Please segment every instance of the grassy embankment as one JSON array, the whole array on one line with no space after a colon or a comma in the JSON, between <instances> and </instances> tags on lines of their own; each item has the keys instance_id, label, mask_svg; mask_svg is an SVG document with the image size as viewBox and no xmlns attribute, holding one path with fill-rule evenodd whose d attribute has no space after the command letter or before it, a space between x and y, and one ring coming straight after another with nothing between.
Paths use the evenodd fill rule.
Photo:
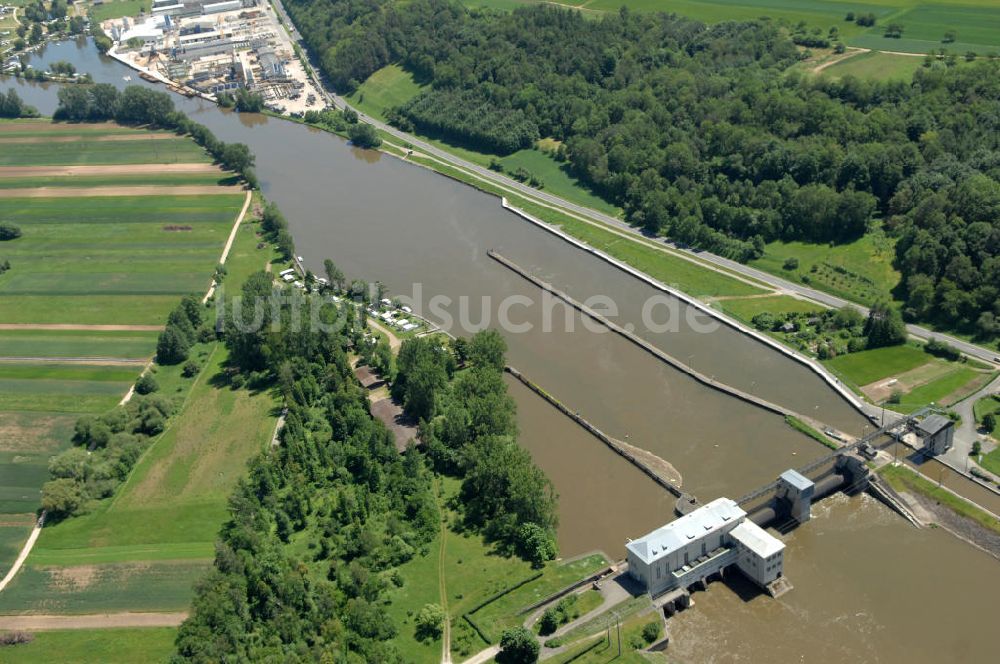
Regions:
<instances>
[{"instance_id":1,"label":"grassy embankment","mask_svg":"<svg viewBox=\"0 0 1000 664\"><path fill-rule=\"evenodd\" d=\"M880 475L888 481L892 487L898 491L916 492L936 501L962 516L970 519L993 532L1000 533L1000 522L994 517L932 482L914 471L902 465L895 466L887 465L878 471Z\"/></svg>"}]
</instances>

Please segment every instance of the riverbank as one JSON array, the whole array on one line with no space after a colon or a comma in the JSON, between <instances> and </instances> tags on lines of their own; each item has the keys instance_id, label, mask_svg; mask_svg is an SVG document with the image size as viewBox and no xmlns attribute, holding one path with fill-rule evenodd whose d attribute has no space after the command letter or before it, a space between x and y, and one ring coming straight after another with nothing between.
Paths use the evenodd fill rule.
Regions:
<instances>
[{"instance_id":1,"label":"riverbank","mask_svg":"<svg viewBox=\"0 0 1000 664\"><path fill-rule=\"evenodd\" d=\"M878 472L902 498L917 518L926 523L935 523L953 535L977 547L1000 560L1000 518L979 506L967 501L946 487L935 484L913 470L901 465L888 465Z\"/></svg>"}]
</instances>

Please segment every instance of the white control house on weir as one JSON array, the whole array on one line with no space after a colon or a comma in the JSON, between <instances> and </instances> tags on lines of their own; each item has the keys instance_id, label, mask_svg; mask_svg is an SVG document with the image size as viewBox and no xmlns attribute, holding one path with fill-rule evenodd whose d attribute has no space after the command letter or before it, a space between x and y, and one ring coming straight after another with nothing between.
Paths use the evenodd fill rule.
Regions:
<instances>
[{"instance_id":1,"label":"white control house on weir","mask_svg":"<svg viewBox=\"0 0 1000 664\"><path fill-rule=\"evenodd\" d=\"M719 498L626 545L629 574L644 586L653 597L680 587L684 589L734 564L749 578L761 587L769 590L769 585L782 576L784 544L748 519L746 513L731 499Z\"/></svg>"}]
</instances>

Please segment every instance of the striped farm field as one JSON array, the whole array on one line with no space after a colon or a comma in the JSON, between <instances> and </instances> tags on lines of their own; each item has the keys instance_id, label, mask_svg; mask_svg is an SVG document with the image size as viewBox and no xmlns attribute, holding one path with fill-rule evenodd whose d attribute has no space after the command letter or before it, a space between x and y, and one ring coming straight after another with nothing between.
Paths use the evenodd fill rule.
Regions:
<instances>
[{"instance_id":1,"label":"striped farm field","mask_svg":"<svg viewBox=\"0 0 1000 664\"><path fill-rule=\"evenodd\" d=\"M132 175L121 174L104 176L22 177L12 179L0 177L0 190L8 189L36 187L61 188L151 185L163 186L186 185L231 185L236 183L236 177L224 173L208 171L203 173L143 173Z\"/></svg>"},{"instance_id":2,"label":"striped farm field","mask_svg":"<svg viewBox=\"0 0 1000 664\"><path fill-rule=\"evenodd\" d=\"M15 145L4 145L0 153L0 166L25 165L78 164L82 165L161 163L184 163L204 160L204 151L190 139L178 137L162 140L111 141L81 140L72 144L72 150L68 150L66 144L58 142L20 143Z\"/></svg>"},{"instance_id":3,"label":"striped farm field","mask_svg":"<svg viewBox=\"0 0 1000 664\"><path fill-rule=\"evenodd\" d=\"M154 353L157 337L167 315L185 294L204 294L246 196L234 175L215 166L204 150L188 137L109 124L67 124L35 119L23 121L0 121L0 222L17 227L20 236L0 242L0 259L11 267L0 275L0 528L0 570L9 565L29 529L6 524L4 514L30 523L38 509L41 485L49 479L48 460L71 445L74 426L79 416L101 414L118 404ZM38 599L37 609L84 611L92 600L144 579L153 593L148 600L107 605L124 611L141 605L182 606L190 595L191 565L165 566L163 576L142 574L129 581L135 569L119 567L96 571L91 581L75 583L40 569L24 571L27 587L36 582L53 586L46 598ZM22 575L0 598L16 605Z\"/></svg>"},{"instance_id":4,"label":"striped farm field","mask_svg":"<svg viewBox=\"0 0 1000 664\"><path fill-rule=\"evenodd\" d=\"M193 593L193 584L210 569L211 560L199 561L174 561L85 565L65 567L53 567L29 565L18 574L17 581L0 594L0 613L11 615L36 613L51 614L79 614L134 611L182 611L188 609Z\"/></svg>"},{"instance_id":5,"label":"striped farm field","mask_svg":"<svg viewBox=\"0 0 1000 664\"><path fill-rule=\"evenodd\" d=\"M131 332L93 332L81 330L65 330L5 329L0 331L0 357L61 358L118 358L127 359L148 358L154 351L157 333L141 331Z\"/></svg>"}]
</instances>

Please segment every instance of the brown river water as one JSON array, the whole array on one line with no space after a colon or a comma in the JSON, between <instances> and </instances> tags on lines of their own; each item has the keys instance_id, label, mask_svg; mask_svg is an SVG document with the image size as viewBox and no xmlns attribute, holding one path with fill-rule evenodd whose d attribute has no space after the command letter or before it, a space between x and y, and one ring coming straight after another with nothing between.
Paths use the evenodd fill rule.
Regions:
<instances>
[{"instance_id":1,"label":"brown river water","mask_svg":"<svg viewBox=\"0 0 1000 664\"><path fill-rule=\"evenodd\" d=\"M350 278L381 279L393 294L409 295L419 282L424 305L435 294L452 298L440 311L459 322L466 297L470 324L451 328L461 335L486 322L496 325L498 307L506 296L522 296L527 303L510 308L512 322L534 324L532 331L506 334L509 363L610 435L650 450L673 464L683 477L684 488L705 501L721 495L736 497L825 453L825 448L787 427L781 418L700 385L616 335L588 328L576 313L550 331L541 330L544 321L539 290L485 255L491 248L581 300L596 294L609 296L619 307L618 323L634 323L642 336L701 372L849 432L861 433L865 421L809 370L777 352L724 327L710 333L698 333L683 321L676 332L654 333L642 329L640 311L653 289L501 209L497 199L400 160L350 148L340 138L288 122L224 112L205 102L174 97L175 104L226 141L243 141L254 151L263 192L283 208L306 266L321 273L323 258L332 258ZM783 537L789 548L785 572L796 588L779 600L751 595L744 586L715 584L695 597L697 606L671 621L671 659L690 662L990 662L995 599L1000 595L1000 567L994 559L937 529L917 530L869 498L838 496L821 504L813 521ZM560 496L559 546L566 557L597 549L622 558L624 542L672 519L673 497L519 383L507 383L518 405L521 440L552 479ZM124 85L123 76L139 77L81 42L50 46L36 56L36 64L68 59L100 81ZM47 114L54 110L56 87L15 83L21 96ZM556 320L563 321L565 308L558 304ZM425 308L423 313L440 322L442 317Z\"/></svg>"}]
</instances>

